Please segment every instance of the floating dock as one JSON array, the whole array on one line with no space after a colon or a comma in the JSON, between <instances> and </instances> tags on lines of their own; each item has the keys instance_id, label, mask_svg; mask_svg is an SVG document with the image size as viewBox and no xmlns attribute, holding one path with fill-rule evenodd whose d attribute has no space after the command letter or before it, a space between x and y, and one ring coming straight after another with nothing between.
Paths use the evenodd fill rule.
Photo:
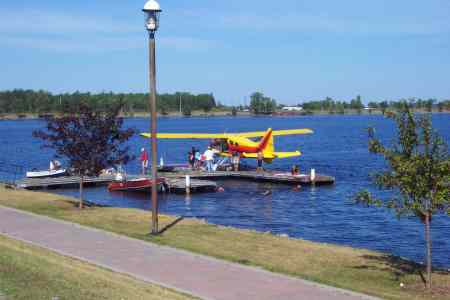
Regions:
<instances>
[{"instance_id":1,"label":"floating dock","mask_svg":"<svg viewBox=\"0 0 450 300\"><path fill-rule=\"evenodd\" d=\"M247 180L257 182L269 182L281 184L296 185L332 185L335 181L335 177L317 174L313 177L307 174L293 175L287 172L273 171L265 171L261 172L251 171L225 171L209 172L184 170L176 172L158 172L159 176L166 178L167 188L168 192L179 193L186 193L186 176L190 177L190 192L212 192L216 190L217 186L214 180L237 179ZM40 189L78 188L80 179L76 176L62 176L64 177L46 178L27 178L16 182L16 187L33 190ZM113 181L115 176L110 175L95 177L85 177L84 182L84 186L89 186L106 185ZM139 176L135 175L133 176L128 176L128 178L134 178Z\"/></svg>"},{"instance_id":2,"label":"floating dock","mask_svg":"<svg viewBox=\"0 0 450 300\"><path fill-rule=\"evenodd\" d=\"M189 193L198 193L211 192L215 192L217 188L217 183L207 180L200 180L190 179L190 184ZM173 193L182 194L186 193L186 182L185 178L166 178L166 183L169 193Z\"/></svg>"},{"instance_id":3,"label":"floating dock","mask_svg":"<svg viewBox=\"0 0 450 300\"><path fill-rule=\"evenodd\" d=\"M45 178L27 178L16 182L16 187L19 188L32 190L47 189L70 188L78 188L80 179L78 176L61 176L63 177ZM202 180L190 179L190 193L208 192L212 192L216 190L217 186L215 182L208 180ZM174 177L166 178L167 192L178 193L186 193L186 181L184 177L177 176L179 177ZM115 179L115 176L111 175L104 175L106 176L92 177L84 177L84 187L92 186L107 185ZM129 179L137 176L128 176Z\"/></svg>"},{"instance_id":4,"label":"floating dock","mask_svg":"<svg viewBox=\"0 0 450 300\"><path fill-rule=\"evenodd\" d=\"M182 170L184 171L172 172L159 172L160 175L167 178L177 178L184 177L188 175L194 179L206 179L211 180L234 179L242 179L257 182L268 182L292 185L333 185L335 182L335 178L331 176L316 174L312 179L311 175L304 174L294 175L288 172L276 171L265 171L261 172L251 171L220 171L212 172L196 171Z\"/></svg>"}]
</instances>

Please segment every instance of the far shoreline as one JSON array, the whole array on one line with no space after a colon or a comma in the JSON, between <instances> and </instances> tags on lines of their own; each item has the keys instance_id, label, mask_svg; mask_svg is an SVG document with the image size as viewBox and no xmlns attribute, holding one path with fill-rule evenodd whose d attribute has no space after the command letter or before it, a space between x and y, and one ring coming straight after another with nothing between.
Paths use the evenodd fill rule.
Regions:
<instances>
[{"instance_id":1,"label":"far shoreline","mask_svg":"<svg viewBox=\"0 0 450 300\"><path fill-rule=\"evenodd\" d=\"M365 111L359 113L355 110L349 110L342 113L323 111L312 111L296 113L288 112L282 112L278 111L272 114L253 114L249 112L239 112L234 115L229 111L215 111L206 113L202 111L195 111L190 115L184 115L177 112L173 112L166 114L157 114L158 118L199 118L197 117L206 118L229 117L229 118L246 117L253 117L257 118L262 117L296 117L319 116L360 116L383 115L380 110L375 110L371 112ZM47 116L61 116L60 113L45 112L47 113L14 113L0 114L0 121L15 120L32 120L43 119ZM149 118L151 113L145 112L137 112L132 114L123 114L120 116L127 119L140 118ZM430 112L423 110L416 110L415 113L450 114L450 111L434 111ZM385 114L389 113L391 111L387 111Z\"/></svg>"}]
</instances>

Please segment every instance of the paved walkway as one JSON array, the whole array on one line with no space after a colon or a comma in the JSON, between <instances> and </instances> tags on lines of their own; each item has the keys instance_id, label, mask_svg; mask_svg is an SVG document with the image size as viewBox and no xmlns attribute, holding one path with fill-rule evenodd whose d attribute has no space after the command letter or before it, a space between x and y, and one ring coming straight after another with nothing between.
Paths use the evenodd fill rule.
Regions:
<instances>
[{"instance_id":1,"label":"paved walkway","mask_svg":"<svg viewBox=\"0 0 450 300\"><path fill-rule=\"evenodd\" d=\"M367 296L320 285L294 278L269 272L256 268L243 266L188 252L160 246L150 243L79 225L0 206L0 234L45 248L49 249L61 254L72 257L119 272L127 274L144 281L153 283L180 291L205 299L256 299L260 300L269 299L281 300L286 299L371 299Z\"/></svg>"}]
</instances>

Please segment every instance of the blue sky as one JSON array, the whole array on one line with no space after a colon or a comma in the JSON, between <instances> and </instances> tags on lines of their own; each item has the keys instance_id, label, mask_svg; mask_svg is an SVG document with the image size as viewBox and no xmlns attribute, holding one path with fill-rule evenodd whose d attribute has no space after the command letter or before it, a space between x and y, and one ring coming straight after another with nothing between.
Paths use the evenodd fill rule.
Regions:
<instances>
[{"instance_id":1,"label":"blue sky","mask_svg":"<svg viewBox=\"0 0 450 300\"><path fill-rule=\"evenodd\" d=\"M195 93L212 92L219 101L228 104L242 104L246 96L255 91L260 91L282 103L290 104L327 97L348 101L359 93L365 102L414 97L450 99L450 0L440 0L314 1L289 0L279 1L254 0L238 1L193 0L189 1L159 0L162 8L161 27L157 34L158 92L189 91ZM147 39L141 10L145 2L140 0L79 1L42 0L38 1L4 0L0 2L0 90L16 88L44 89L53 92L91 91L142 92L147 90Z\"/></svg>"}]
</instances>

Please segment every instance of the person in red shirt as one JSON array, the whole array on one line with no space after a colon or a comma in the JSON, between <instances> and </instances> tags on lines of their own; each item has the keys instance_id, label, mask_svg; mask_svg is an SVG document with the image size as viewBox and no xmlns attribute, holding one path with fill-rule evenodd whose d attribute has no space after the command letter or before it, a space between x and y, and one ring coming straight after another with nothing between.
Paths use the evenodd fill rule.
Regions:
<instances>
[{"instance_id":1,"label":"person in red shirt","mask_svg":"<svg viewBox=\"0 0 450 300\"><path fill-rule=\"evenodd\" d=\"M140 158L142 167L142 174L145 175L147 167L148 167L148 154L145 148L141 148L141 154Z\"/></svg>"}]
</instances>

